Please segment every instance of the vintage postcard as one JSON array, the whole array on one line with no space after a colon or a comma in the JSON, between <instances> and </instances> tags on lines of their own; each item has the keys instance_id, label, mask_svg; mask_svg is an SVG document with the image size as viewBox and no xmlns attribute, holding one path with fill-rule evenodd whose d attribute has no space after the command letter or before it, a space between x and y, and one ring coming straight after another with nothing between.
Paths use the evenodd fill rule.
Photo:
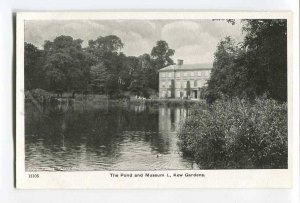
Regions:
<instances>
[{"instance_id":1,"label":"vintage postcard","mask_svg":"<svg viewBox=\"0 0 300 203\"><path fill-rule=\"evenodd\" d=\"M16 178L17 188L31 189L36 188L288 188L292 186L291 122L292 114L292 63L291 12L239 12L153 11L125 12L23 12L17 14L16 111Z\"/></svg>"}]
</instances>

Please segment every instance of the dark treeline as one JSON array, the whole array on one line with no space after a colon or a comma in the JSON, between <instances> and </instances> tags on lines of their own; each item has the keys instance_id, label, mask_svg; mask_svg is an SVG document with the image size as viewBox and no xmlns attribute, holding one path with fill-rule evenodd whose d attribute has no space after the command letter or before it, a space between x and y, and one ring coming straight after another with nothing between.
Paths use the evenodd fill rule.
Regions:
<instances>
[{"instance_id":1,"label":"dark treeline","mask_svg":"<svg viewBox=\"0 0 300 203\"><path fill-rule=\"evenodd\" d=\"M44 41L43 49L39 49L32 44L25 42L25 89L28 90L40 88L52 92L58 91L69 92L88 92L96 94L106 94L110 96L119 96L126 91L146 97L156 93L158 89L158 70L169 65L174 64L171 58L174 54L174 50L169 48L167 42L160 40L152 50L150 54L146 53L138 57L132 56L127 56L120 51L124 45L120 38L114 35L111 35L103 37L99 37L95 40L90 40L87 47L82 47L82 39L74 39L69 36L58 36L52 41Z\"/></svg>"},{"instance_id":2,"label":"dark treeline","mask_svg":"<svg viewBox=\"0 0 300 203\"><path fill-rule=\"evenodd\" d=\"M221 97L226 97L233 98L233 97L254 99L263 95L278 101L287 101L287 21L282 19L270 20L264 19L262 20L243 20L244 24L242 29L245 34L243 42L236 44L232 38L227 37L218 44L215 56L211 77L208 82L207 95L207 99L210 103ZM236 23L232 19L229 23Z\"/></svg>"}]
</instances>

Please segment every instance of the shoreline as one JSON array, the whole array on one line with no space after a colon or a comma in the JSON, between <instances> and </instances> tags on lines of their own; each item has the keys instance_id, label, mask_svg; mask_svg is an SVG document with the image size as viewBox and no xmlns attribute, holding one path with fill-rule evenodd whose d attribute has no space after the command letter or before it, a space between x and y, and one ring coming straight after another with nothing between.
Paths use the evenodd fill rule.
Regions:
<instances>
[{"instance_id":1,"label":"shoreline","mask_svg":"<svg viewBox=\"0 0 300 203\"><path fill-rule=\"evenodd\" d=\"M187 106L191 106L195 104L201 104L206 105L206 101L202 99L202 100L181 99L171 98L156 98L144 99L146 98L140 99L134 98L134 95L132 95L125 97L116 98L112 99L105 95L97 94L76 94L75 97L72 97L72 93L68 92L63 92L60 97L56 93L52 93L45 90L39 89L32 90L27 90L25 93L25 102L37 102L43 104L51 103L58 104L58 103L63 104L65 103L70 104L76 104L80 102L85 102L99 104L100 102L121 103L125 104L148 105L164 105Z\"/></svg>"}]
</instances>

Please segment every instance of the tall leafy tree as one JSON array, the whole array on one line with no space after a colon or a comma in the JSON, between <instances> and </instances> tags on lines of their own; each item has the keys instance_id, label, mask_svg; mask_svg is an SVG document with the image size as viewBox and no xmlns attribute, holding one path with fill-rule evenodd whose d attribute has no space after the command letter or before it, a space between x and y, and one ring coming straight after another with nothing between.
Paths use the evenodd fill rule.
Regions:
<instances>
[{"instance_id":1,"label":"tall leafy tree","mask_svg":"<svg viewBox=\"0 0 300 203\"><path fill-rule=\"evenodd\" d=\"M269 19L259 20L254 20L246 20L243 29L246 33L244 45L247 49L246 59L248 70L248 76L257 94L267 93L270 97L282 101L287 101L287 21L282 19L277 19L267 20Z\"/></svg>"},{"instance_id":2,"label":"tall leafy tree","mask_svg":"<svg viewBox=\"0 0 300 203\"><path fill-rule=\"evenodd\" d=\"M161 40L157 41L155 48L154 46L151 52L151 56L153 60L154 65L156 69L160 69L167 66L174 64L174 63L171 57L174 55L175 51L175 50L169 48L168 44L166 41Z\"/></svg>"},{"instance_id":3,"label":"tall leafy tree","mask_svg":"<svg viewBox=\"0 0 300 203\"><path fill-rule=\"evenodd\" d=\"M208 102L212 102L222 95L229 97L246 97L252 99L264 94L271 98L281 101L286 101L287 97L287 51L286 20L257 20L244 20L244 24L243 29L245 33L245 39L238 47L231 38L227 37L218 44L215 56L211 77L208 82L207 95Z\"/></svg>"},{"instance_id":4,"label":"tall leafy tree","mask_svg":"<svg viewBox=\"0 0 300 203\"><path fill-rule=\"evenodd\" d=\"M94 56L96 60L96 67L102 67L103 74L108 76L105 85L107 93L111 95L116 93L123 89L124 83L123 73L126 68L126 56L120 51L124 45L119 37L112 35L103 37L101 36L94 40L90 40L87 48L87 52ZM93 80L95 81L95 77Z\"/></svg>"},{"instance_id":5,"label":"tall leafy tree","mask_svg":"<svg viewBox=\"0 0 300 203\"><path fill-rule=\"evenodd\" d=\"M152 89L158 90L159 78L158 74L158 70L167 66L171 65L175 64L174 63L171 57L174 55L175 51L175 50L169 48L168 44L166 41L161 40L157 41L155 48L154 46L151 52L152 64L152 70L150 75L149 76L150 80L152 81L150 85Z\"/></svg>"},{"instance_id":6,"label":"tall leafy tree","mask_svg":"<svg viewBox=\"0 0 300 203\"><path fill-rule=\"evenodd\" d=\"M93 92L94 93L103 94L103 93L107 94L108 88L107 89L108 85L109 78L111 78L111 76L108 72L105 67L102 63L98 63L98 64L91 67L90 71L90 84L89 84Z\"/></svg>"},{"instance_id":7,"label":"tall leafy tree","mask_svg":"<svg viewBox=\"0 0 300 203\"><path fill-rule=\"evenodd\" d=\"M150 54L144 54L140 56L139 57L140 77L143 81L143 84L147 87L155 90L158 81L152 79L157 77L157 72L156 68L155 68L151 57Z\"/></svg>"},{"instance_id":8,"label":"tall leafy tree","mask_svg":"<svg viewBox=\"0 0 300 203\"><path fill-rule=\"evenodd\" d=\"M236 45L234 41L231 37L227 37L223 40L221 40L217 47L217 49L214 55L214 61L211 76L208 82L207 93L207 98L209 102L213 102L214 100L219 98L223 95L231 97L238 96L242 98L247 90L248 83L247 82L247 77L244 72L245 71L244 66L244 50Z\"/></svg>"},{"instance_id":9,"label":"tall leafy tree","mask_svg":"<svg viewBox=\"0 0 300 203\"><path fill-rule=\"evenodd\" d=\"M110 35L103 37L101 36L96 39L97 40L89 40L87 50L90 52L100 60L104 58L109 54L118 52L122 49L124 45L120 38L114 35Z\"/></svg>"},{"instance_id":10,"label":"tall leafy tree","mask_svg":"<svg viewBox=\"0 0 300 203\"><path fill-rule=\"evenodd\" d=\"M39 88L44 88L44 75L41 67L43 66L44 58L44 52L32 44L28 43L25 42L24 47L24 62L25 82L25 88L26 90L30 89Z\"/></svg>"},{"instance_id":11,"label":"tall leafy tree","mask_svg":"<svg viewBox=\"0 0 300 203\"><path fill-rule=\"evenodd\" d=\"M150 66L149 65L151 64L147 64L147 61L150 60L148 53L143 55L138 57L129 57L131 62L130 63L130 73L131 81L129 86L128 89L135 94L142 95L140 96L148 97L149 95L148 89L149 87L148 75Z\"/></svg>"},{"instance_id":12,"label":"tall leafy tree","mask_svg":"<svg viewBox=\"0 0 300 203\"><path fill-rule=\"evenodd\" d=\"M44 47L46 58L44 66L45 76L46 74L47 89L52 90L59 89L67 91L76 90L82 90L86 88L89 81L90 66L92 65L93 61L91 56L85 52L83 50L81 46L83 40L79 39L74 40L71 36L60 36L55 38L53 42L49 41L45 41Z\"/></svg>"}]
</instances>

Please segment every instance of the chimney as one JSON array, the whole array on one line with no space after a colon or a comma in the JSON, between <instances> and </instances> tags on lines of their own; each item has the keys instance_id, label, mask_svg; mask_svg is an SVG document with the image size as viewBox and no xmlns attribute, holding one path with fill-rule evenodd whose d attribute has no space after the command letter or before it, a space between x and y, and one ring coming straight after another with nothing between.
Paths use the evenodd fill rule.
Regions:
<instances>
[{"instance_id":1,"label":"chimney","mask_svg":"<svg viewBox=\"0 0 300 203\"><path fill-rule=\"evenodd\" d=\"M178 59L177 61L177 65L181 66L182 64L183 66L183 60L182 59Z\"/></svg>"}]
</instances>

